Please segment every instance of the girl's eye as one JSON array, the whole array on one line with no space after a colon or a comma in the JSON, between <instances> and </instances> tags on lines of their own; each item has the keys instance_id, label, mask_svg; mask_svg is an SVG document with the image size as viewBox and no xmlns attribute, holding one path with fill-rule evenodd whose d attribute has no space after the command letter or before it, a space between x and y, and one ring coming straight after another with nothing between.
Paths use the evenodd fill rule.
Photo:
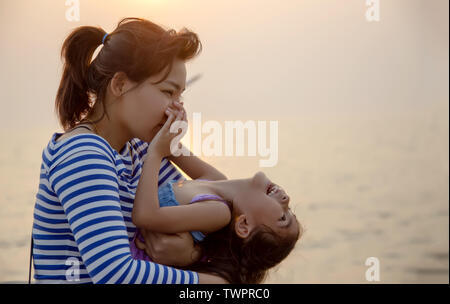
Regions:
<instances>
[{"instance_id":1,"label":"girl's eye","mask_svg":"<svg viewBox=\"0 0 450 304\"><path fill-rule=\"evenodd\" d=\"M172 98L173 92L172 91L168 91L166 90L161 92L165 93L169 93L169 97L170 95Z\"/></svg>"}]
</instances>

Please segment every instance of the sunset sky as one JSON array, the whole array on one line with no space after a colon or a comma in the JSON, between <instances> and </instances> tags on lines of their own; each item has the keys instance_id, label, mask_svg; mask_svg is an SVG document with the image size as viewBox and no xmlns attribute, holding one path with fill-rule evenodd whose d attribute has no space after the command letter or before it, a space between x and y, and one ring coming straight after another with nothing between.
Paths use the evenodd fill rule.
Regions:
<instances>
[{"instance_id":1,"label":"sunset sky","mask_svg":"<svg viewBox=\"0 0 450 304\"><path fill-rule=\"evenodd\" d=\"M449 119L449 0L380 0L380 21L368 22L366 0L101 0L0 0L0 143L0 282L23 282L27 279L30 237L36 193L38 189L43 150L55 132L61 132L54 109L54 102L61 75L62 64L60 54L63 41L74 28L84 25L99 26L110 33L123 17L143 17L168 29L180 30L185 27L197 33L203 45L202 53L187 64L187 80L201 74L201 78L186 89L183 100L192 126L194 113L200 113L202 122L213 121L223 127L226 121L277 122L274 139L277 163L273 166L262 168L259 161L269 157L259 154L255 156L203 157L230 178L247 178L261 170L286 189L292 199L292 208L307 231L294 251L268 281L278 283L366 283L366 257L380 257L382 283L448 283ZM79 1L79 21L66 20L66 13Z\"/></svg>"},{"instance_id":2,"label":"sunset sky","mask_svg":"<svg viewBox=\"0 0 450 304\"><path fill-rule=\"evenodd\" d=\"M365 19L366 1L356 0L215 1L135 0L131 1L105 0L94 1L80 0L80 21L68 22L65 16L68 9L64 0L16 1L0 1L0 35L3 44L0 50L1 78L0 100L2 111L0 127L29 128L37 125L58 128L54 110L54 98L61 74L60 48L64 39L73 28L82 25L102 26L106 31L112 31L120 18L133 16L146 18L167 28L179 29L186 27L198 33L203 45L203 53L188 64L188 78L200 73L204 76L185 92L186 107L191 118L193 112L201 112L208 118L239 119L281 119L285 116L307 116L313 113L323 114L384 111L406 111L411 107L425 106L430 102L442 102L448 100L448 37L448 1L401 0L380 2L380 22L369 22Z\"/></svg>"}]
</instances>

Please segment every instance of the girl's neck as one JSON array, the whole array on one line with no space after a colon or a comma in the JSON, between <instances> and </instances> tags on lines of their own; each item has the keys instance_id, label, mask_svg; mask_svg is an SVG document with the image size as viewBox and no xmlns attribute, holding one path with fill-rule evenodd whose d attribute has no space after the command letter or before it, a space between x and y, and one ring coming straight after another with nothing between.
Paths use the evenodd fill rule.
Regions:
<instances>
[{"instance_id":1,"label":"girl's neck","mask_svg":"<svg viewBox=\"0 0 450 304\"><path fill-rule=\"evenodd\" d=\"M220 196L224 199L228 201L233 202L237 194L242 191L249 186L250 180L248 179L234 179L230 180L206 181L205 186L213 192Z\"/></svg>"}]
</instances>

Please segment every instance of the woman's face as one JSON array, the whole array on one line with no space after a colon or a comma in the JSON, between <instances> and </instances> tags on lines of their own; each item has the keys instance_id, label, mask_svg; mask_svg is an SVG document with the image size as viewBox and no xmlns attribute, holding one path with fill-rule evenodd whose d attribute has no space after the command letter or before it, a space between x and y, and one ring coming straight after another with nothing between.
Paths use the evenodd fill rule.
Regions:
<instances>
[{"instance_id":1,"label":"woman's face","mask_svg":"<svg viewBox=\"0 0 450 304\"><path fill-rule=\"evenodd\" d=\"M172 63L172 68L166 79L162 83L154 84L162 78L167 71L167 68L160 73L152 76L136 87L123 95L124 99L120 110L124 125L128 127L131 134L147 142L151 141L156 134L167 119L165 112L167 108L173 106L173 101L179 101L181 95L185 88L186 78L186 69L184 61L177 59Z\"/></svg>"},{"instance_id":2,"label":"woman's face","mask_svg":"<svg viewBox=\"0 0 450 304\"><path fill-rule=\"evenodd\" d=\"M233 206L236 206L241 213L246 215L246 219L249 225L254 226L261 224L268 226L281 235L294 234L298 232L299 227L295 216L291 211L289 207L290 198L282 188L271 181L267 177L263 172L258 172L251 178L247 180L248 184L241 192L237 194L233 202Z\"/></svg>"}]
</instances>

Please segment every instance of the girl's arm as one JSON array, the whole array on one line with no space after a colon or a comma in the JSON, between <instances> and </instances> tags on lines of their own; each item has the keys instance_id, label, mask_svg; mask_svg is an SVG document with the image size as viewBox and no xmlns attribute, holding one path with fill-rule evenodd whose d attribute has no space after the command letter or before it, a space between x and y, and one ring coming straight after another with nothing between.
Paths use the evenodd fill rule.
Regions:
<instances>
[{"instance_id":1,"label":"girl's arm","mask_svg":"<svg viewBox=\"0 0 450 304\"><path fill-rule=\"evenodd\" d=\"M158 196L158 174L162 157L155 152L148 154L143 166L143 170L139 182L135 197L132 213L132 221L137 227L163 233L175 233L196 230L204 232L212 232L220 229L228 224L231 218L231 214L227 205L222 202L214 201L206 201L188 205L160 207Z\"/></svg>"},{"instance_id":2,"label":"girl's arm","mask_svg":"<svg viewBox=\"0 0 450 304\"><path fill-rule=\"evenodd\" d=\"M148 148L148 153L143 165L142 172L136 192L132 214L132 221L137 227L163 233L175 233L196 230L204 232L210 232L215 231L227 225L231 218L231 214L226 204L216 201L206 201L190 205L174 206L160 208L158 196L158 177L161 161L164 156L170 155L170 146L171 142L178 134L170 133L170 127L173 121L182 118L183 112L178 112L176 119L171 112L166 122L153 139Z\"/></svg>"},{"instance_id":3,"label":"girl's arm","mask_svg":"<svg viewBox=\"0 0 450 304\"><path fill-rule=\"evenodd\" d=\"M181 156L176 157L172 155L166 158L174 163L191 178L194 179L220 180L224 180L228 178L225 175L215 168L190 152L190 156L179 155Z\"/></svg>"},{"instance_id":4,"label":"girl's arm","mask_svg":"<svg viewBox=\"0 0 450 304\"><path fill-rule=\"evenodd\" d=\"M222 180L227 179L225 175L215 168L202 160L190 151L188 156L181 155L177 157L171 155L167 158L174 163L192 179ZM177 110L184 116L181 118L187 122L186 113L182 103L175 102L174 105ZM174 110L169 109L170 112Z\"/></svg>"}]
</instances>

